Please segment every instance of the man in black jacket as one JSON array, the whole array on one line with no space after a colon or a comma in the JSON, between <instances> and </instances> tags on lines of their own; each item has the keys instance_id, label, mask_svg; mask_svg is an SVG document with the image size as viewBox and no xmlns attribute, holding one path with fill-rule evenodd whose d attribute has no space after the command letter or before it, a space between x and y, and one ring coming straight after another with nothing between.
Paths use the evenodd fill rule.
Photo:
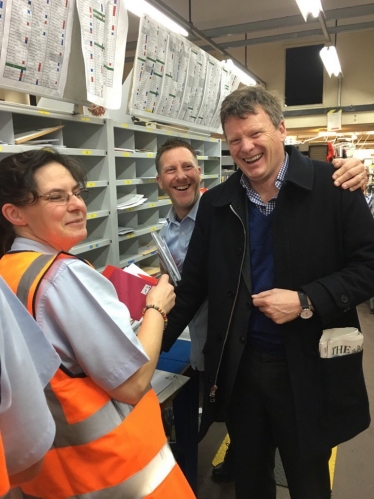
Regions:
<instances>
[{"instance_id":1,"label":"man in black jacket","mask_svg":"<svg viewBox=\"0 0 374 499\"><path fill-rule=\"evenodd\" d=\"M208 335L205 347L205 395L202 428L207 430L211 422L229 418L235 459L236 495L238 499L275 499L276 491L273 472L275 448L279 447L292 499L327 499L331 496L328 463L332 447L354 436L368 427L370 420L367 396L362 371L362 352L331 359L320 359L317 346L323 329L334 327L359 326L355 306L374 295L374 223L361 191L351 193L333 186L331 179L333 167L326 163L309 160L291 146L284 147L286 131L280 104L274 96L260 87L248 87L229 94L222 105L221 120L232 157L240 169L224 183L208 191L201 199L195 226L177 292L176 306L169 315L169 323L162 348L168 349L207 296L209 301Z\"/></svg>"}]
</instances>

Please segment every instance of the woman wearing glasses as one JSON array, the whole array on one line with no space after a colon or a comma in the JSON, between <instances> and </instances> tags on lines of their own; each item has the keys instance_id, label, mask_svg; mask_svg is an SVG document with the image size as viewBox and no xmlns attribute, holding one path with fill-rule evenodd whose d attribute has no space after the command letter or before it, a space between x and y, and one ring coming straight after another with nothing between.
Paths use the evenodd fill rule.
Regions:
<instances>
[{"instance_id":1,"label":"woman wearing glasses","mask_svg":"<svg viewBox=\"0 0 374 499\"><path fill-rule=\"evenodd\" d=\"M45 391L49 406L56 423L56 438L39 475L22 487L24 492L35 498L58 499L81 497L100 499L106 498L191 499L194 495L172 456L163 431L158 402L150 383L158 358L166 316L174 304L175 295L166 275L161 277L158 285L151 289L146 298L147 309L137 338L131 329L128 309L118 299L112 284L85 262L69 253L71 248L86 238L86 200L85 175L80 166L70 158L50 150L33 150L7 157L0 162L0 273L31 313L60 356L61 366Z\"/></svg>"}]
</instances>

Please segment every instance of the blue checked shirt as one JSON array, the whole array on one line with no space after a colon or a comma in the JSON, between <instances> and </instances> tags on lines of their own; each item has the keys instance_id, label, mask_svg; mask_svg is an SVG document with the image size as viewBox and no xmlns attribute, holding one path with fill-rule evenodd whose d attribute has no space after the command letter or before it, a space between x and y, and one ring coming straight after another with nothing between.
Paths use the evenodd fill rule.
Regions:
<instances>
[{"instance_id":1,"label":"blue checked shirt","mask_svg":"<svg viewBox=\"0 0 374 499\"><path fill-rule=\"evenodd\" d=\"M242 186L246 189L247 195L250 201L254 203L259 210L265 215L271 214L274 209L278 194L267 203L264 203L259 195L251 186L249 180L243 172L240 182ZM279 191L283 183L288 169L289 157L288 153L285 151L285 156L283 164L276 178L275 185L278 190Z\"/></svg>"}]
</instances>

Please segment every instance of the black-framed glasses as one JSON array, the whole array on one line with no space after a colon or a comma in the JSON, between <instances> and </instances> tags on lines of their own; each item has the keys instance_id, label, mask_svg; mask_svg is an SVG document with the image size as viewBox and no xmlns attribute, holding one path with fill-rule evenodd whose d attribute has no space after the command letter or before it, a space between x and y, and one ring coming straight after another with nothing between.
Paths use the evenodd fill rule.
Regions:
<instances>
[{"instance_id":1,"label":"black-framed glasses","mask_svg":"<svg viewBox=\"0 0 374 499\"><path fill-rule=\"evenodd\" d=\"M72 196L76 196L79 199L85 202L89 199L89 189L84 188L75 192L69 193L65 191L53 191L50 193L38 196L38 198L43 198L52 203L63 205L67 204Z\"/></svg>"}]
</instances>

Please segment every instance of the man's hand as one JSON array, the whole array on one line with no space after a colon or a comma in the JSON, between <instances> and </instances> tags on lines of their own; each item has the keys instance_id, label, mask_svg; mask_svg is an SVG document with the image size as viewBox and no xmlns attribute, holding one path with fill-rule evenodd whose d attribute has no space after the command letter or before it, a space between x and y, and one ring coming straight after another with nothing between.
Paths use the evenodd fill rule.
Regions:
<instances>
[{"instance_id":1,"label":"man's hand","mask_svg":"<svg viewBox=\"0 0 374 499\"><path fill-rule=\"evenodd\" d=\"M258 294L252 295L253 305L259 308L258 309L277 324L282 324L296 319L301 311L301 307L299 297L296 291L274 288L274 289L262 292Z\"/></svg>"},{"instance_id":2,"label":"man's hand","mask_svg":"<svg viewBox=\"0 0 374 499\"><path fill-rule=\"evenodd\" d=\"M348 158L346 159L338 158L333 160L332 164L338 170L333 174L334 184L336 186L340 186L344 189L349 189L351 192L359 188L363 188L367 182L367 173L366 169L361 161L355 158Z\"/></svg>"}]
</instances>

